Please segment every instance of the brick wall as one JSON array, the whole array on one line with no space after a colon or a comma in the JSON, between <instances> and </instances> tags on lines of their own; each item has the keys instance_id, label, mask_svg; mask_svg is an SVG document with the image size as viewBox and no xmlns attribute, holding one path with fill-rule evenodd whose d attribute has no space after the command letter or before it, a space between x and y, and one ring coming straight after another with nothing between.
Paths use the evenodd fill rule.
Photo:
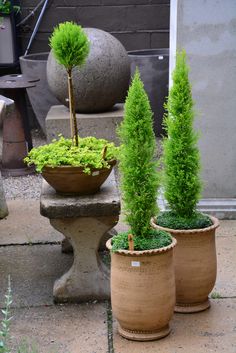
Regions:
<instances>
[{"instance_id":1,"label":"brick wall","mask_svg":"<svg viewBox=\"0 0 236 353\"><path fill-rule=\"evenodd\" d=\"M170 0L51 0L45 13L39 29L29 53L48 51L48 37L54 26L61 22L68 20L72 20L79 23L85 27L94 27L102 29L111 33L121 41L127 50L169 47L169 14ZM25 49L39 14L39 10L35 17L30 20L22 29L20 36L23 52ZM40 0L21 0L22 17L25 17L29 12Z\"/></svg>"}]
</instances>

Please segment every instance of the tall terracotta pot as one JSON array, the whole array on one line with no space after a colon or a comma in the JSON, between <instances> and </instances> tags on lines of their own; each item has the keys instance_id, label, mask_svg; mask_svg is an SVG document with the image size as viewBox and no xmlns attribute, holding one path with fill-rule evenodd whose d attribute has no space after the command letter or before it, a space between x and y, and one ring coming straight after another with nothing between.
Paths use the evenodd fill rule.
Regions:
<instances>
[{"instance_id":1,"label":"tall terracotta pot","mask_svg":"<svg viewBox=\"0 0 236 353\"><path fill-rule=\"evenodd\" d=\"M215 231L219 224L219 220L212 216L213 225L207 228L187 230L176 230L158 226L152 218L151 224L153 228L166 231L172 234L176 239L178 244L174 250L175 280L176 278L176 301L175 312L186 313L200 312L210 307L210 303L208 297L214 286L216 279L217 267L217 263L215 241Z\"/></svg>"},{"instance_id":2,"label":"tall terracotta pot","mask_svg":"<svg viewBox=\"0 0 236 353\"><path fill-rule=\"evenodd\" d=\"M115 253L111 252L111 299L113 312L119 324L118 330L121 336L131 340L144 341L155 340L166 336L170 333L169 322L173 314L175 302L175 287L173 257L173 249L176 244L176 240L174 238L172 242L169 246L163 248L143 251L135 251L121 250ZM111 238L106 244L108 249L111 250Z\"/></svg>"}]
</instances>

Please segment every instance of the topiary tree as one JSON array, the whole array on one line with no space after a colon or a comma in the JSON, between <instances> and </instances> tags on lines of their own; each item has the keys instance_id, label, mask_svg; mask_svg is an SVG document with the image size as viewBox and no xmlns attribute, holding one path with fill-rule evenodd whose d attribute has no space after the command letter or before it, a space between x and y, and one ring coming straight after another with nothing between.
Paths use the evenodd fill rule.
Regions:
<instances>
[{"instance_id":1,"label":"topiary tree","mask_svg":"<svg viewBox=\"0 0 236 353\"><path fill-rule=\"evenodd\" d=\"M153 126L152 113L147 95L144 88L137 69L132 81L125 104L125 116L119 130L119 135L121 139L120 165L121 177L121 186L125 212L126 212L126 222L130 225L132 234L136 237L146 237L150 230L150 220L157 210L156 202L159 179L157 172L157 163L154 158L156 147L155 136L153 130Z\"/></svg>"},{"instance_id":2,"label":"topiary tree","mask_svg":"<svg viewBox=\"0 0 236 353\"><path fill-rule=\"evenodd\" d=\"M68 76L69 107L70 111L70 119L71 133L72 141L75 141L75 145L78 146L78 131L75 110L73 87L72 78L72 69L77 66L81 66L85 61L88 55L89 51L89 42L87 37L82 27L72 22L66 22L60 24L55 28L51 37L50 38L50 46L52 49L53 54L58 62L66 68Z\"/></svg>"},{"instance_id":3,"label":"topiary tree","mask_svg":"<svg viewBox=\"0 0 236 353\"><path fill-rule=\"evenodd\" d=\"M193 101L191 91L191 87L188 76L189 70L186 61L186 55L185 51L177 52L176 62L176 66L172 76L173 80L173 84L170 90L167 104L166 105L167 113L164 122L168 137L164 139L164 178L165 196L172 211L182 217L191 217L195 211L197 203L200 197L201 183L199 176L200 166L200 157L197 144L198 136L193 127L194 116Z\"/></svg>"}]
</instances>

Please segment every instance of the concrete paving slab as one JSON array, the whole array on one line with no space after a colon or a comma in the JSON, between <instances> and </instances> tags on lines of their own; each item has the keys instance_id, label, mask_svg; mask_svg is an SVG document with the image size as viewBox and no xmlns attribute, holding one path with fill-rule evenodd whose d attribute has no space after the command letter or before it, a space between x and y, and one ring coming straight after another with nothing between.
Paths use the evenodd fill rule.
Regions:
<instances>
[{"instance_id":1,"label":"concrete paving slab","mask_svg":"<svg viewBox=\"0 0 236 353\"><path fill-rule=\"evenodd\" d=\"M12 289L14 300L14 306L18 307L27 306L50 305L53 303L53 289L54 281L67 271L71 266L73 259L73 254L61 254L61 245L40 245L24 246L18 245L16 246L6 246L0 247L0 302L3 301L7 288L8 275L11 276Z\"/></svg>"},{"instance_id":2,"label":"concrete paving slab","mask_svg":"<svg viewBox=\"0 0 236 353\"><path fill-rule=\"evenodd\" d=\"M62 234L55 230L53 228L50 224L48 219L40 215L40 205L39 200L29 200L17 199L15 200L8 200L7 203L9 211L9 215L4 219L0 220L0 245L21 244L32 244L39 243L56 242L60 242L64 238Z\"/></svg>"},{"instance_id":3,"label":"concrete paving slab","mask_svg":"<svg viewBox=\"0 0 236 353\"><path fill-rule=\"evenodd\" d=\"M236 236L236 220L220 220L220 226L217 230L217 233L216 231L217 236Z\"/></svg>"},{"instance_id":4,"label":"concrete paving slab","mask_svg":"<svg viewBox=\"0 0 236 353\"><path fill-rule=\"evenodd\" d=\"M216 237L217 257L217 278L215 288L213 289L213 293L217 293L222 297L236 297L236 274L235 270L236 266L236 236L228 236L226 237Z\"/></svg>"},{"instance_id":5,"label":"concrete paving slab","mask_svg":"<svg viewBox=\"0 0 236 353\"><path fill-rule=\"evenodd\" d=\"M108 351L107 342L106 307L104 303L99 303L95 304L85 304L69 306L57 306L33 308L13 309L13 318L11 328L11 336L12 334L11 344L14 348L13 353L17 352L16 347L23 339L33 344L38 349L37 353L105 353Z\"/></svg>"},{"instance_id":6,"label":"concrete paving slab","mask_svg":"<svg viewBox=\"0 0 236 353\"><path fill-rule=\"evenodd\" d=\"M171 334L162 340L150 342L131 342L119 336L117 332L117 322L114 323L114 345L115 353L209 353L213 352L222 353L236 353L236 342L235 338L236 332L236 298L232 299L213 300L211 309L201 313L184 315L182 314L175 314L171 324L172 329Z\"/></svg>"}]
</instances>

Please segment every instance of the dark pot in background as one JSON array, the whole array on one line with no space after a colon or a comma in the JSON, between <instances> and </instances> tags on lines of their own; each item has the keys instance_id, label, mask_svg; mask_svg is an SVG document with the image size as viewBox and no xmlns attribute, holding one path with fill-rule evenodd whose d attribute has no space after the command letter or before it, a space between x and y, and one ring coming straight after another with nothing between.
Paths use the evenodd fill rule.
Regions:
<instances>
[{"instance_id":1,"label":"dark pot in background","mask_svg":"<svg viewBox=\"0 0 236 353\"><path fill-rule=\"evenodd\" d=\"M46 134L45 125L45 120L48 112L51 106L61 104L51 92L47 83L46 68L48 56L49 52L42 53L32 54L20 57L20 64L22 73L25 74L31 78L40 78L40 80L35 87L28 90L27 91L28 96L37 120L44 134Z\"/></svg>"},{"instance_id":2,"label":"dark pot in background","mask_svg":"<svg viewBox=\"0 0 236 353\"><path fill-rule=\"evenodd\" d=\"M137 65L139 69L141 78L144 84L144 87L149 97L152 109L154 113L154 128L156 136L159 136L163 133L162 124L164 110L163 106L165 99L168 94L169 65L169 49L164 48L162 49L153 49L132 51L128 52L131 62L131 75L133 76Z\"/></svg>"}]
</instances>

